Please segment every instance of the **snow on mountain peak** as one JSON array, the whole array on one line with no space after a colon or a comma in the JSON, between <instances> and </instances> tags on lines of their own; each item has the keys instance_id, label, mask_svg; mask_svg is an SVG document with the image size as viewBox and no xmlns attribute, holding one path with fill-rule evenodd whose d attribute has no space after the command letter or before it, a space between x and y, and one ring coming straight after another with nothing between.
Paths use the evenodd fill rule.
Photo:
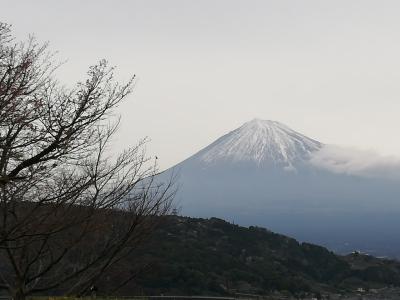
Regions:
<instances>
[{"instance_id":1,"label":"snow on mountain peak","mask_svg":"<svg viewBox=\"0 0 400 300\"><path fill-rule=\"evenodd\" d=\"M287 126L279 122L268 120L254 119L245 123L240 127L223 136L195 155L199 159L208 164L220 161L245 162L254 162L258 165L264 165L268 164L281 165L288 168L292 168L295 163L300 161L307 160L312 152L319 150L323 145L319 142L311 139L291 129Z\"/></svg>"}]
</instances>

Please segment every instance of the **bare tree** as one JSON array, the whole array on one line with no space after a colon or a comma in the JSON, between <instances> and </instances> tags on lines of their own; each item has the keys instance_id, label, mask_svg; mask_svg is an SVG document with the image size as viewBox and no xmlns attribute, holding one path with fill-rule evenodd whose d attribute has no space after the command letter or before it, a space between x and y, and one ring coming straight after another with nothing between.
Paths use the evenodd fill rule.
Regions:
<instances>
[{"instance_id":1,"label":"bare tree","mask_svg":"<svg viewBox=\"0 0 400 300\"><path fill-rule=\"evenodd\" d=\"M110 154L109 144L118 126L119 118L115 118L114 109L130 92L134 78L122 86L113 80L113 71L104 60L89 69L86 80L77 84L74 89L63 88L54 78L54 59L47 49L47 44L41 45L33 38L21 43L15 43L8 25L0 22L0 279L15 299L23 299L29 295L50 291L77 294L84 290L114 265L119 262L149 234L159 216L169 213L174 192L171 182L163 184L155 182L156 166L145 157L144 146L145 140L118 155Z\"/></svg>"}]
</instances>

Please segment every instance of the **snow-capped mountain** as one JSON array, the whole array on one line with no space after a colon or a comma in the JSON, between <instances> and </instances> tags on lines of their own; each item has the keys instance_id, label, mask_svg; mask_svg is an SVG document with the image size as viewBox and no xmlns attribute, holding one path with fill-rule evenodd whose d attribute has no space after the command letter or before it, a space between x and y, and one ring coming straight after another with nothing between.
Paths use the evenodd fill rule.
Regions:
<instances>
[{"instance_id":1,"label":"snow-capped mountain","mask_svg":"<svg viewBox=\"0 0 400 300\"><path fill-rule=\"evenodd\" d=\"M271 164L286 167L291 167L300 161L308 160L312 152L317 151L322 147L321 143L305 136L276 121L253 119L235 130L223 136L207 147L193 157L207 164L217 163L222 161L235 163L246 162L253 162L259 166L263 166Z\"/></svg>"},{"instance_id":2,"label":"snow-capped mountain","mask_svg":"<svg viewBox=\"0 0 400 300\"><path fill-rule=\"evenodd\" d=\"M303 135L278 122L254 119L233 130L174 167L164 172L162 176L171 176L171 172L178 173L178 192L175 200L183 215L199 217L220 217L244 225L257 225L304 240L321 244L338 251L348 251L356 249L362 249L382 255L400 255L400 237L396 231L400 226L400 182L381 178L357 176L348 172L342 173L317 166L348 165L342 159L323 162L326 145Z\"/></svg>"}]
</instances>

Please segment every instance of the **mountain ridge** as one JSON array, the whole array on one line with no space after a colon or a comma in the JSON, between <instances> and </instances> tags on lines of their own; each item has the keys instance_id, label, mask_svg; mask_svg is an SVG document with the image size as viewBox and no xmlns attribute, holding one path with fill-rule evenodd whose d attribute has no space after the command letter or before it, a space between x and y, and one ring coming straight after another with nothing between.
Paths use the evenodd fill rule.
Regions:
<instances>
[{"instance_id":1,"label":"mountain ridge","mask_svg":"<svg viewBox=\"0 0 400 300\"><path fill-rule=\"evenodd\" d=\"M232 131L219 138L192 156L192 157L206 164L213 164L219 161L242 162L252 162L259 166L268 164L279 165L283 165L290 168L298 162L309 158L312 152L317 151L324 145L313 139L307 137L293 130L287 126L279 122L269 120L253 119Z\"/></svg>"}]
</instances>

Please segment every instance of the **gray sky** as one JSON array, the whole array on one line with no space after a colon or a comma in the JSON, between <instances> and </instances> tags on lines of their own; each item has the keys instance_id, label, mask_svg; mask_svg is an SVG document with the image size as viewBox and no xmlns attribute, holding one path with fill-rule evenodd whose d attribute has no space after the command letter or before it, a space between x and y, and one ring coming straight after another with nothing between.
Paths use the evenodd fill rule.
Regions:
<instances>
[{"instance_id":1,"label":"gray sky","mask_svg":"<svg viewBox=\"0 0 400 300\"><path fill-rule=\"evenodd\" d=\"M118 79L126 79L134 73L138 76L135 92L122 107L123 122L116 145L121 148L135 143L140 137L149 136L152 142L148 145L149 154L157 154L161 168L166 168L186 158L224 133L255 117L279 121L306 135L322 142L376 150L384 154L400 155L400 1L339 0L325 1L278 0L274 1L192 0L90 1L0 0L0 20L11 23L18 38L23 38L33 32L41 41L50 41L51 49L59 51L58 58L69 60L58 72L61 80L70 85L84 77L87 67L104 57L118 67Z\"/></svg>"}]
</instances>

